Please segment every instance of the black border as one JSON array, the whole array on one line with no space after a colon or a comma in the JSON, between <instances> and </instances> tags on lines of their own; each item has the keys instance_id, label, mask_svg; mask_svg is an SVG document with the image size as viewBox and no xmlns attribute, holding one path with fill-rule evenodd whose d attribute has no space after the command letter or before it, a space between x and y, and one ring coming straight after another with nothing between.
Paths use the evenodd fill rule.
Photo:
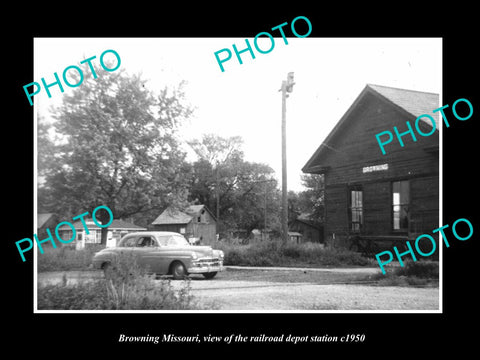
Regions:
<instances>
[{"instance_id":1,"label":"black border","mask_svg":"<svg viewBox=\"0 0 480 360\"><path fill-rule=\"evenodd\" d=\"M480 109L476 82L480 78L477 65L474 8L455 3L446 11L441 4L438 9L421 9L403 3L396 6L385 5L385 9L360 3L355 9L345 3L338 10L327 9L317 2L300 10L278 3L263 11L245 4L200 5L198 10L184 3L184 9L176 11L159 3L139 4L133 9L119 9L127 6L117 3L102 9L96 4L78 7L70 12L66 9L60 15L51 9L37 12L30 8L25 16L19 16L18 23L23 33L14 35L7 43L9 50L7 69L8 78L5 126L3 188L8 195L3 251L8 288L3 294L9 304L3 309L9 316L6 343L13 350L46 353L53 357L69 354L97 356L101 351L111 355L131 350L153 352L159 356L166 356L165 348L199 354L207 348L209 356L216 357L226 349L230 355L239 348L254 355L257 348L269 348L295 355L301 350L319 350L313 356L332 349L338 354L344 350L376 356L432 354L460 345L463 351L473 347L476 324L468 322L475 310L475 263L478 247L479 221L473 205L477 202L475 140ZM100 37L175 37L234 36L248 38L300 15L308 17L313 25L312 37L443 37L443 104L451 104L459 98L468 98L474 106L474 117L464 122L452 120L443 135L443 224L452 224L457 218L468 218L474 226L474 235L468 242L450 241L450 248L444 248L443 314L244 314L33 314L33 256L22 264L13 241L32 236L33 222L33 108L28 106L22 86L33 81L33 37ZM226 335L234 334L253 335L264 333L271 336L284 334L307 335L342 335L350 333L366 334L366 342L346 345L338 343L324 344L208 344L197 345L173 344L118 344L119 334L160 336L170 332L175 334Z\"/></svg>"}]
</instances>

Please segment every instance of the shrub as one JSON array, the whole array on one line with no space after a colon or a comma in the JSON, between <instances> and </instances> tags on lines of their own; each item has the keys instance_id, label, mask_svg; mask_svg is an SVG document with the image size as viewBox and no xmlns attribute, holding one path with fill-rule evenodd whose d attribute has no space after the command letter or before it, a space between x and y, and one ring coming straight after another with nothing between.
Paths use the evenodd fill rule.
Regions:
<instances>
[{"instance_id":1,"label":"shrub","mask_svg":"<svg viewBox=\"0 0 480 360\"><path fill-rule=\"evenodd\" d=\"M280 248L281 254L284 257L295 259L297 259L305 256L305 252L304 249L299 246L295 246L289 245L288 244Z\"/></svg>"},{"instance_id":2,"label":"shrub","mask_svg":"<svg viewBox=\"0 0 480 360\"><path fill-rule=\"evenodd\" d=\"M101 245L98 245L75 251L75 248L67 246L63 246L56 248L49 247L44 249L44 253L42 254L38 251L37 264L37 269L39 272L48 271L77 270L85 270L90 267L92 258L95 252L99 251L105 247Z\"/></svg>"},{"instance_id":3,"label":"shrub","mask_svg":"<svg viewBox=\"0 0 480 360\"><path fill-rule=\"evenodd\" d=\"M371 279L376 280L378 285L383 286L436 286L439 276L439 263L436 261L426 261L421 261L417 262L409 261L402 267L393 268L393 271L388 272L384 275L380 273L372 276Z\"/></svg>"},{"instance_id":4,"label":"shrub","mask_svg":"<svg viewBox=\"0 0 480 360\"><path fill-rule=\"evenodd\" d=\"M423 261L415 261L417 262L409 261L407 262L404 267L397 268L395 271L396 275L415 276L419 278L435 279L439 279L439 263L436 261L430 261L427 260Z\"/></svg>"},{"instance_id":5,"label":"shrub","mask_svg":"<svg viewBox=\"0 0 480 360\"><path fill-rule=\"evenodd\" d=\"M77 310L81 309L96 310L107 309L111 308L110 303L106 289L106 285L104 280L98 281L88 282L72 285L68 285L65 283L53 285L46 285L38 288L37 304L38 310L56 310L60 309L65 310Z\"/></svg>"}]
</instances>

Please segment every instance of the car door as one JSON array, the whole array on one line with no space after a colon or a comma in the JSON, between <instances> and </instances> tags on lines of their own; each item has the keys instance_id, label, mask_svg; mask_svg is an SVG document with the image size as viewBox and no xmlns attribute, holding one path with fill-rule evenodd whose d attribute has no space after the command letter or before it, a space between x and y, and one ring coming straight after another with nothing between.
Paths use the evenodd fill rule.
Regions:
<instances>
[{"instance_id":1,"label":"car door","mask_svg":"<svg viewBox=\"0 0 480 360\"><path fill-rule=\"evenodd\" d=\"M168 235L158 235L156 236L158 243L158 247L155 251L155 262L158 269L158 274L167 274L169 270L170 264L176 259L170 250L168 246L168 240L170 236Z\"/></svg>"},{"instance_id":2,"label":"car door","mask_svg":"<svg viewBox=\"0 0 480 360\"><path fill-rule=\"evenodd\" d=\"M113 248L116 252L127 256L131 256L133 253L136 246L137 239L136 236L132 235L126 235L126 236L122 238L119 244L116 248Z\"/></svg>"},{"instance_id":3,"label":"car door","mask_svg":"<svg viewBox=\"0 0 480 360\"><path fill-rule=\"evenodd\" d=\"M157 260L158 256L158 243L154 236L148 235L139 235L136 240L136 245L134 250L138 265L145 269L150 273L160 273L160 268Z\"/></svg>"}]
</instances>

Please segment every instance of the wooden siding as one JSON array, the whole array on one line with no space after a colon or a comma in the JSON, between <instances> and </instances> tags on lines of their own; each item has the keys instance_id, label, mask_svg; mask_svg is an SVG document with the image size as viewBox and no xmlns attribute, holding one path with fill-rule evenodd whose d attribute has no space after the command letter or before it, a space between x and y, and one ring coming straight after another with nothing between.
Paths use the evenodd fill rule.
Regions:
<instances>
[{"instance_id":1,"label":"wooden siding","mask_svg":"<svg viewBox=\"0 0 480 360\"><path fill-rule=\"evenodd\" d=\"M373 235L390 234L392 233L391 204L391 182L377 182L375 183L368 183L363 186L364 193L363 197L364 201L364 225L361 233L367 235Z\"/></svg>"},{"instance_id":2,"label":"wooden siding","mask_svg":"<svg viewBox=\"0 0 480 360\"><path fill-rule=\"evenodd\" d=\"M194 235L194 237L202 238L202 244L212 244L216 239L216 224L214 223L208 224L196 223L192 222L192 223L188 225L191 225L192 231Z\"/></svg>"},{"instance_id":3,"label":"wooden siding","mask_svg":"<svg viewBox=\"0 0 480 360\"><path fill-rule=\"evenodd\" d=\"M383 131L392 131L395 125L401 133L407 130L405 123L408 119L414 129L415 118L407 113L393 106L383 99L367 92L352 110L349 117L329 140L319 156L312 162L311 167L320 166L326 170L322 171L325 175L325 218L324 237L328 243L347 245L349 239L357 234L350 230L349 217L349 189L353 186L359 186L363 191L363 226L358 235L375 237L382 236L388 237L402 234L411 238L414 234L429 233L439 225L439 184L438 131L429 137L422 137L414 130L417 141L413 141L410 135L403 136L404 147L400 146L394 133L393 142L385 146L386 155L383 155L374 135ZM392 223L392 181L408 180L410 184L409 232L394 231ZM363 167L387 164L389 169L363 172ZM422 128L424 132L428 132L427 128Z\"/></svg>"},{"instance_id":4,"label":"wooden siding","mask_svg":"<svg viewBox=\"0 0 480 360\"><path fill-rule=\"evenodd\" d=\"M410 135L403 136L404 147L401 147L395 135L392 143L385 145L386 155L383 155L377 142L375 135L383 131L392 131L396 125L400 132L407 129L405 124L408 119L414 128L415 117L407 115L377 97L367 93L361 101L360 107L353 110L351 114L352 120L345 123L323 152L323 156L312 164L330 168L326 177L326 185L350 182L376 180L384 178L391 178L403 176L413 176L438 173L438 155L424 150L438 145L438 132L427 138L416 134L417 141L413 142ZM363 173L363 167L379 164L389 164L389 169L385 171L378 171Z\"/></svg>"},{"instance_id":5,"label":"wooden siding","mask_svg":"<svg viewBox=\"0 0 480 360\"><path fill-rule=\"evenodd\" d=\"M216 222L212 218L210 222L198 222L196 216L187 224L159 224L153 225L152 229L160 231L171 231L181 233L181 228L185 228L185 233L183 234L186 238L193 237L199 238L202 237L202 244L212 244L216 239Z\"/></svg>"}]
</instances>

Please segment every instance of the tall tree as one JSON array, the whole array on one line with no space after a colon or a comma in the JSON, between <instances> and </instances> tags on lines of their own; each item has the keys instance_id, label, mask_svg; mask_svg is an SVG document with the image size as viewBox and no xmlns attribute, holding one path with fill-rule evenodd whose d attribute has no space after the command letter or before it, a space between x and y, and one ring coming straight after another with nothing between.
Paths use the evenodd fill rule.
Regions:
<instances>
[{"instance_id":1,"label":"tall tree","mask_svg":"<svg viewBox=\"0 0 480 360\"><path fill-rule=\"evenodd\" d=\"M222 174L220 174L227 166L229 162L235 161L243 158L243 153L240 148L243 141L241 137L237 136L225 138L214 134L204 134L201 140L195 139L188 142L189 144L199 157L203 161L211 165L213 171L215 198L215 211L217 220L221 226L222 223L220 217L220 202L221 192L220 185L222 181Z\"/></svg>"},{"instance_id":2,"label":"tall tree","mask_svg":"<svg viewBox=\"0 0 480 360\"><path fill-rule=\"evenodd\" d=\"M39 153L39 163L45 176L43 199L48 199L51 210L66 215L75 216L88 209L92 209L100 205L106 205L111 209L115 218L122 218L163 208L168 205L186 202L188 183L175 171L185 158L185 154L180 150L175 134L178 124L191 114L191 109L183 103L182 83L178 89L164 88L157 96L145 87L145 81L138 75L128 75L120 69L114 73L100 73L97 79L85 78L83 84L69 94L64 93L62 105L55 110L53 127L57 136L63 140L55 144L54 155L47 160L44 153ZM99 220L104 224L110 219L105 211ZM39 143L46 144L46 136L44 131L39 137ZM102 243L106 242L107 228L102 228Z\"/></svg>"}]
</instances>

